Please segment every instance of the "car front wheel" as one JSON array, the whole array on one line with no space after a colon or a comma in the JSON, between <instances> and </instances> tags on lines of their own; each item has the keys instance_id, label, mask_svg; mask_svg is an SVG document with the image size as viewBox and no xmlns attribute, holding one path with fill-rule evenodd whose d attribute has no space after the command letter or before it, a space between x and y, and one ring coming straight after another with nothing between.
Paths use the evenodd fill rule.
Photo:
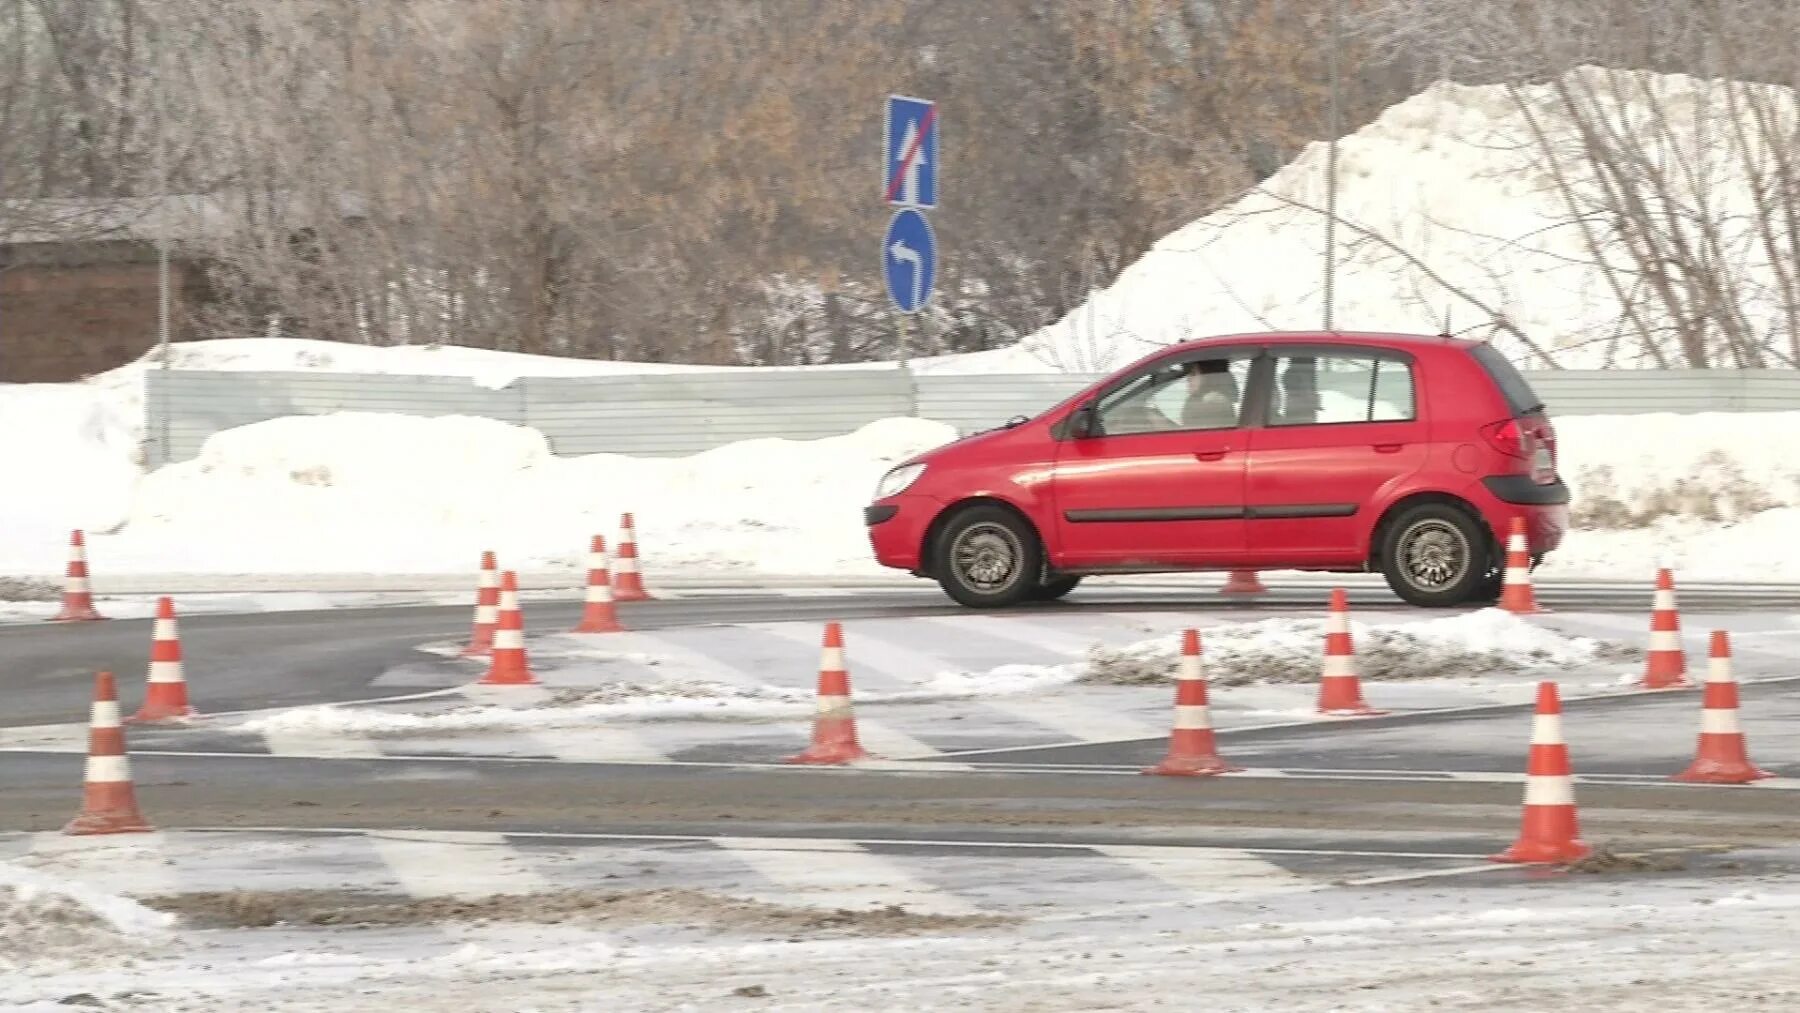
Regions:
<instances>
[{"instance_id":1,"label":"car front wheel","mask_svg":"<svg viewBox=\"0 0 1800 1013\"><path fill-rule=\"evenodd\" d=\"M1488 542L1481 527L1467 512L1448 504L1428 503L1409 508L1386 527L1380 550L1383 575L1394 593L1409 604L1425 607L1452 607L1482 598L1491 582L1492 564Z\"/></svg>"},{"instance_id":2,"label":"car front wheel","mask_svg":"<svg viewBox=\"0 0 1800 1013\"><path fill-rule=\"evenodd\" d=\"M1049 601L1058 600L1066 596L1074 590L1082 580L1082 576L1064 576L1053 578L1037 586L1030 596L1030 600L1041 601Z\"/></svg>"},{"instance_id":3,"label":"car front wheel","mask_svg":"<svg viewBox=\"0 0 1800 1013\"><path fill-rule=\"evenodd\" d=\"M1031 598L1040 586L1037 579L1042 570L1043 550L1035 530L1015 514L997 506L979 505L960 510L946 524L935 543L933 571L946 594L962 605L978 608L1009 607Z\"/></svg>"}]
</instances>

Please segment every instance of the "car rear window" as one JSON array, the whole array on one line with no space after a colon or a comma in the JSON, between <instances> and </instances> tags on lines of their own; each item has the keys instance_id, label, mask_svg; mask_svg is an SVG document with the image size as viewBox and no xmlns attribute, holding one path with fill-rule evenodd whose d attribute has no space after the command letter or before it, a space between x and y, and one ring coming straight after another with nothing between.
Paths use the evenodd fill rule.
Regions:
<instances>
[{"instance_id":1,"label":"car rear window","mask_svg":"<svg viewBox=\"0 0 1800 1013\"><path fill-rule=\"evenodd\" d=\"M1505 356L1490 345L1484 343L1473 346L1472 353L1501 391L1508 406L1515 416L1524 415L1542 409L1542 403L1527 380Z\"/></svg>"}]
</instances>

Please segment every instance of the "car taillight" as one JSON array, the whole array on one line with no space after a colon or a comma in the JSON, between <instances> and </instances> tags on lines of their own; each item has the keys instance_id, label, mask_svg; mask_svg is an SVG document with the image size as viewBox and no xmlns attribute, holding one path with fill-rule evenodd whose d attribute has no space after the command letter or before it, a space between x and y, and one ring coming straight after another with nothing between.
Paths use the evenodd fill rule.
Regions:
<instances>
[{"instance_id":1,"label":"car taillight","mask_svg":"<svg viewBox=\"0 0 1800 1013\"><path fill-rule=\"evenodd\" d=\"M1528 459L1531 451L1531 437L1514 418L1484 426L1484 432L1491 445L1497 450L1505 455L1521 459Z\"/></svg>"}]
</instances>

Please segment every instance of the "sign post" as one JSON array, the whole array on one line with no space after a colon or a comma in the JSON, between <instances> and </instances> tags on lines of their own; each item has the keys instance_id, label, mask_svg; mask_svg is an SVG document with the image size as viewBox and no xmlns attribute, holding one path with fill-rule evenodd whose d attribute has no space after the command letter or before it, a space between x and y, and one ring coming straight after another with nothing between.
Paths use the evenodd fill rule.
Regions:
<instances>
[{"instance_id":1,"label":"sign post","mask_svg":"<svg viewBox=\"0 0 1800 1013\"><path fill-rule=\"evenodd\" d=\"M928 304L933 290L937 257L935 235L924 212L938 205L939 135L936 102L892 94L887 97L883 136L882 194L884 202L895 209L882 240L882 273L891 301L903 315L917 314ZM898 357L903 362L906 357L906 326L902 317Z\"/></svg>"}]
</instances>

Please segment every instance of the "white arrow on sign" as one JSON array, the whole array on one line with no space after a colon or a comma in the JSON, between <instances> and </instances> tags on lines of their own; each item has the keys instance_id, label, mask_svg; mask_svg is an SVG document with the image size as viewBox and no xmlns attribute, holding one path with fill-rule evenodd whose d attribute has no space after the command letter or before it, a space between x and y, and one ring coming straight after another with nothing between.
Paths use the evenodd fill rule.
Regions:
<instances>
[{"instance_id":1,"label":"white arrow on sign","mask_svg":"<svg viewBox=\"0 0 1800 1013\"><path fill-rule=\"evenodd\" d=\"M902 241L896 240L889 246L889 253L898 262L905 262L911 265L913 288L913 297L910 306L916 309L920 304L922 293L922 271L921 256L919 252L905 245Z\"/></svg>"},{"instance_id":2,"label":"white arrow on sign","mask_svg":"<svg viewBox=\"0 0 1800 1013\"><path fill-rule=\"evenodd\" d=\"M902 187L902 202L911 205L917 205L919 201L920 178L921 168L927 163L927 153L918 136L918 121L908 120L904 137L899 150L902 159L918 145L918 150L910 160L905 163Z\"/></svg>"}]
</instances>

